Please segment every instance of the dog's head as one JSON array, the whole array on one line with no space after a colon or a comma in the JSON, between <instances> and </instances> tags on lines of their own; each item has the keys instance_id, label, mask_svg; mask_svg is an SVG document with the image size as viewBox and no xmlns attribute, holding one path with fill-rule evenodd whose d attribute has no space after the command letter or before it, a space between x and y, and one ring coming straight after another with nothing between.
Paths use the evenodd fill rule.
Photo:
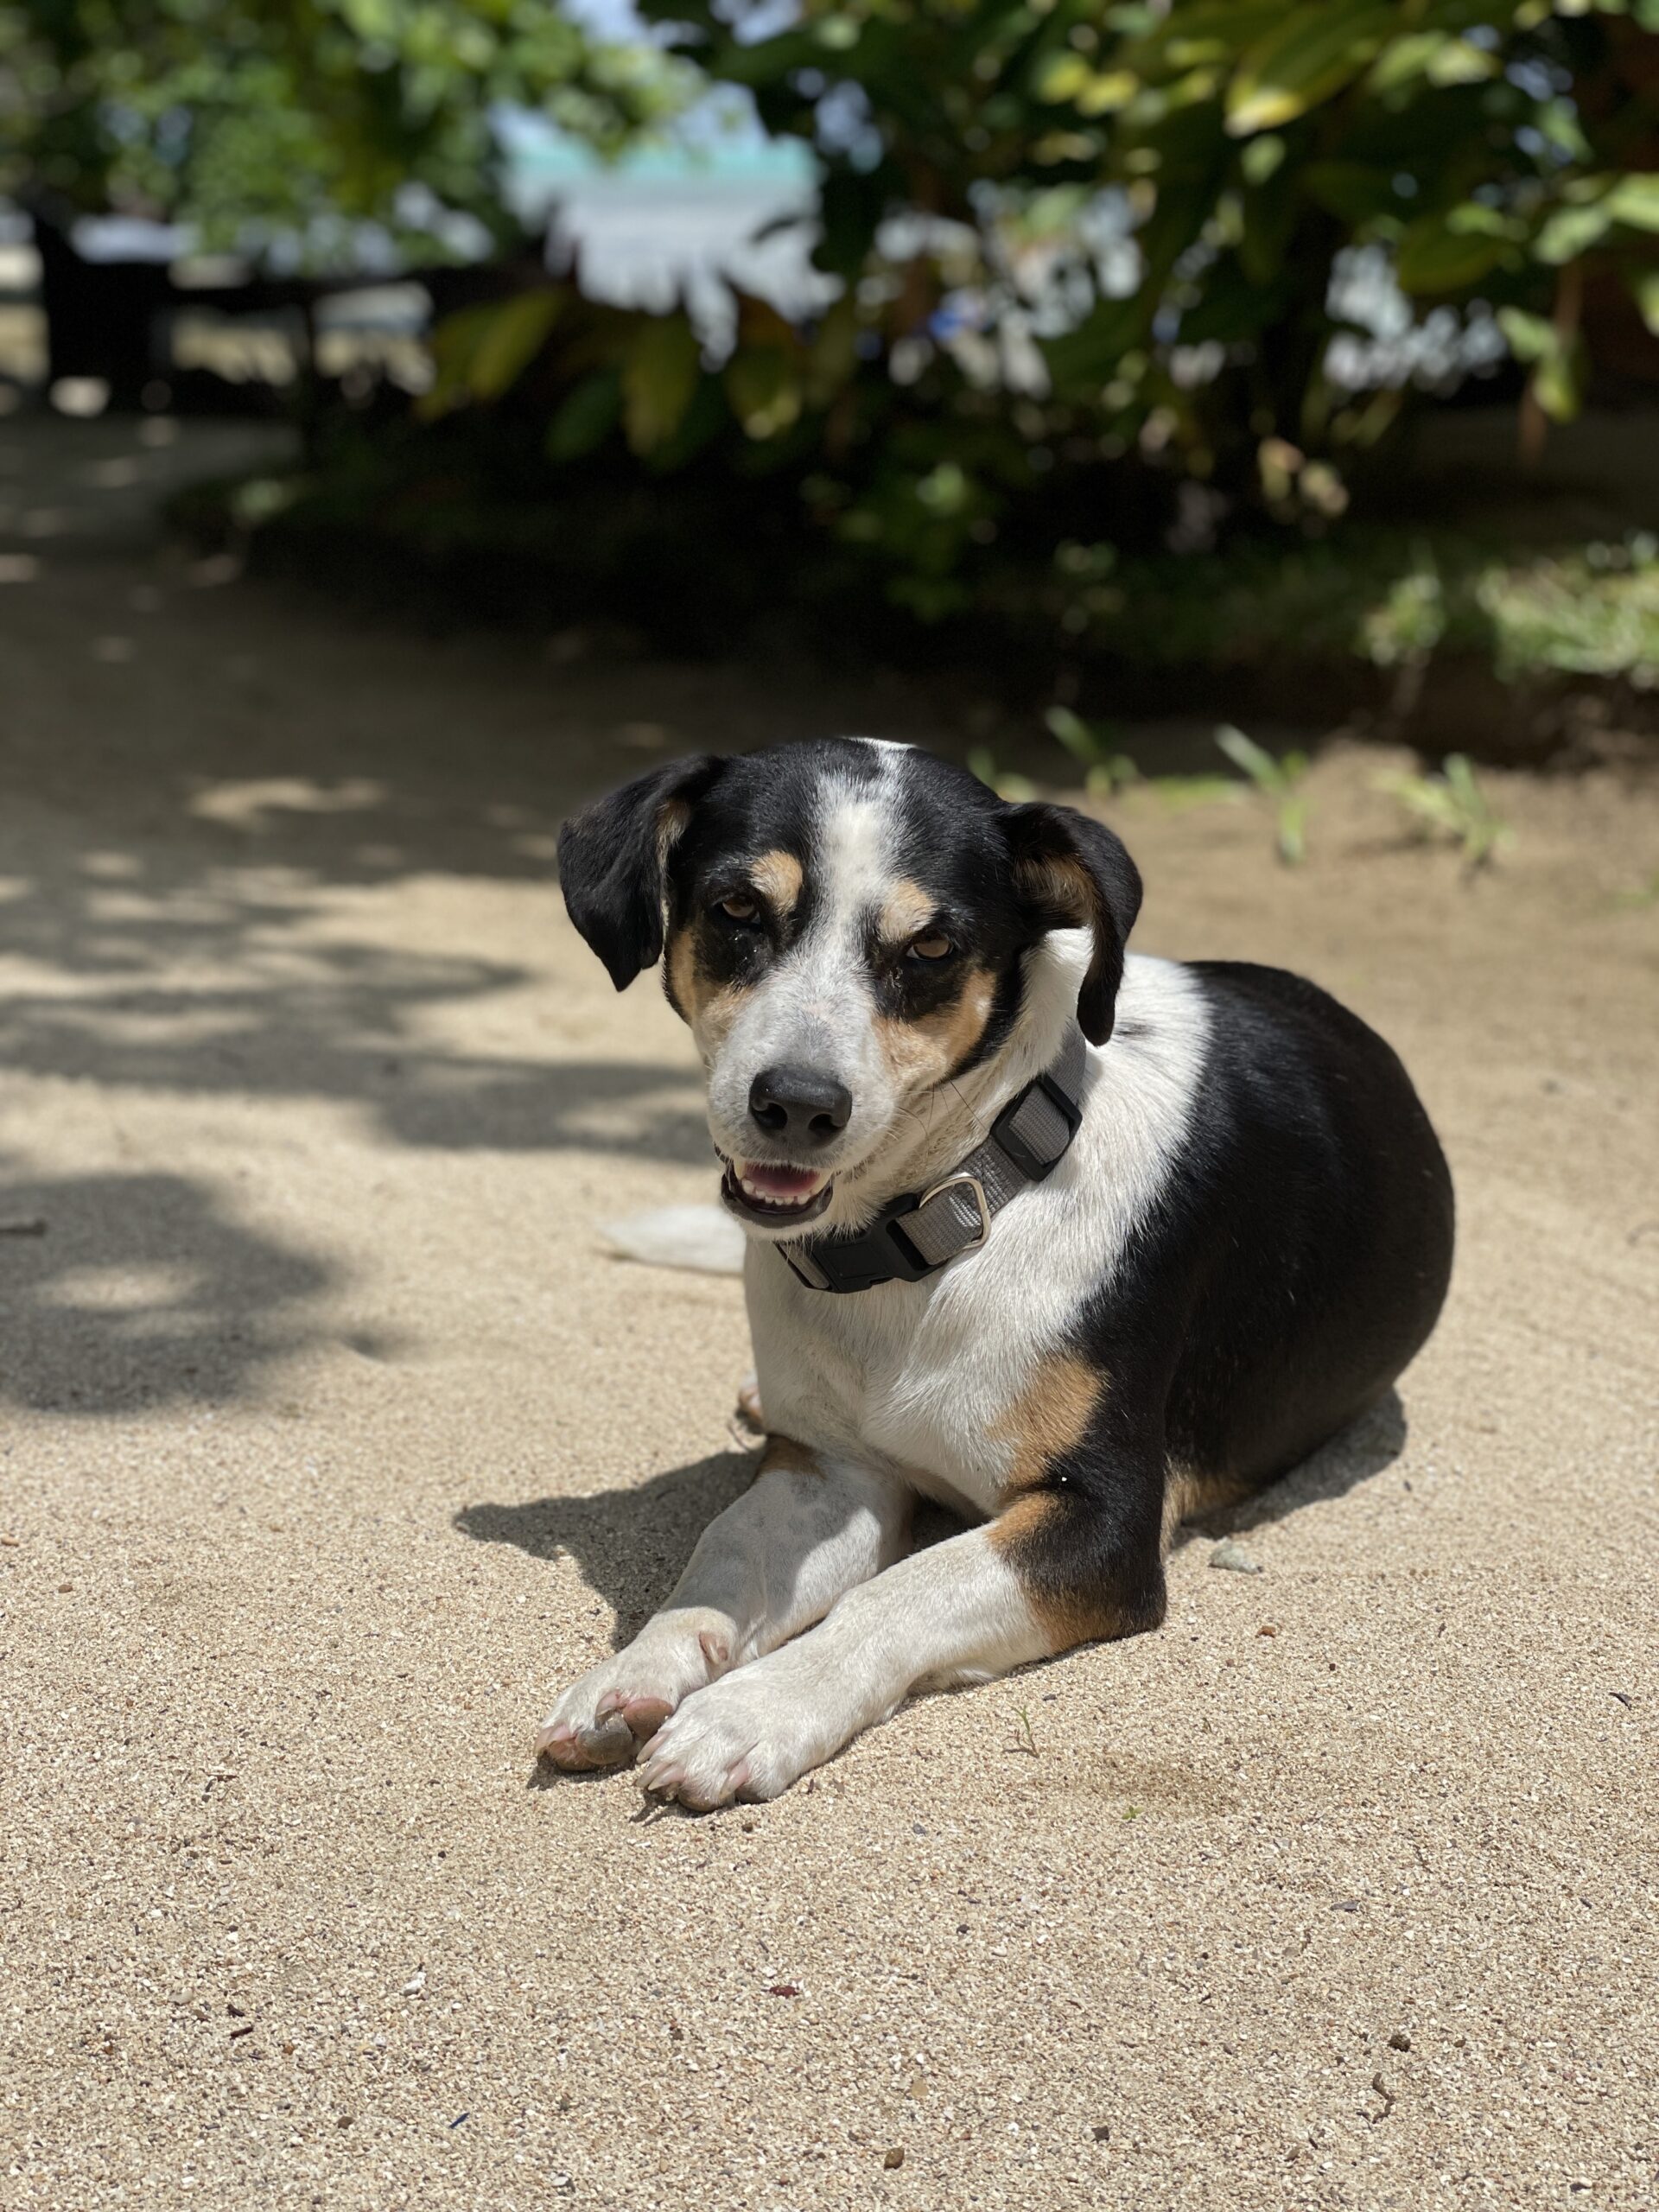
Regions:
<instances>
[{"instance_id":1,"label":"dog's head","mask_svg":"<svg viewBox=\"0 0 1659 2212\"><path fill-rule=\"evenodd\" d=\"M1030 1078L1054 1057L1072 1011L1093 1043L1109 1037L1127 939L1141 898L1139 875L1120 841L1099 823L1061 805L1005 804L967 772L906 747L851 739L788 747L726 760L706 756L666 764L587 809L560 836L561 883L573 922L621 988L664 955L669 1001L690 1027L708 1073L709 1113L728 1205L752 1231L785 1239L810 1223L855 1227L899 1189L941 1101L982 1070Z\"/></svg>"}]
</instances>

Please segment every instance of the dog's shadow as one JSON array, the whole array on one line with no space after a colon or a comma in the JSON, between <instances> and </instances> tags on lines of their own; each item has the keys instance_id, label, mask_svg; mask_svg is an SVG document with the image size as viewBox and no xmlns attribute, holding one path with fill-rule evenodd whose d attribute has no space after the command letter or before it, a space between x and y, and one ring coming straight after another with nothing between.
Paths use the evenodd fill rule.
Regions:
<instances>
[{"instance_id":1,"label":"dog's shadow","mask_svg":"<svg viewBox=\"0 0 1659 2212\"><path fill-rule=\"evenodd\" d=\"M584 1496L547 1497L516 1504L481 1503L464 1508L453 1517L456 1530L478 1541L514 1544L537 1560L573 1559L587 1587L612 1607L615 1616L613 1647L620 1649L662 1604L708 1524L749 1486L755 1473L757 1453L732 1449L664 1471L641 1484Z\"/></svg>"},{"instance_id":2,"label":"dog's shadow","mask_svg":"<svg viewBox=\"0 0 1659 2212\"><path fill-rule=\"evenodd\" d=\"M587 1587L613 1610L613 1647L621 1649L664 1602L703 1530L754 1478L758 1452L732 1449L669 1470L639 1484L582 1496L544 1497L516 1504L481 1503L463 1509L454 1516L456 1530L476 1541L512 1543L537 1559L572 1558ZM1268 1489L1231 1508L1185 1526L1177 1541L1249 1532L1317 1503L1338 1499L1392 1463L1404 1449L1408 1424L1398 1393L1391 1389L1382 1401ZM959 1530L963 1523L943 1509L921 1502L913 1523L910 1548L919 1548Z\"/></svg>"},{"instance_id":3,"label":"dog's shadow","mask_svg":"<svg viewBox=\"0 0 1659 2212\"><path fill-rule=\"evenodd\" d=\"M1398 1391L1391 1386L1382 1399L1305 1459L1261 1491L1235 1504L1185 1524L1175 1539L1178 1546L1192 1540L1244 1534L1284 1519L1310 1505L1338 1500L1389 1466L1403 1453L1408 1437L1408 1421Z\"/></svg>"}]
</instances>

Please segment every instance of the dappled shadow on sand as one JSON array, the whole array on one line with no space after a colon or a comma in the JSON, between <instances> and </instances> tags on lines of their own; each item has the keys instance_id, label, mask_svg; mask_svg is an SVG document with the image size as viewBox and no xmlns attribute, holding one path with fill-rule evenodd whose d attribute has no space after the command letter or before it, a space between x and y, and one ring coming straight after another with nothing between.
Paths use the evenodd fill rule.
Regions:
<instances>
[{"instance_id":1,"label":"dappled shadow on sand","mask_svg":"<svg viewBox=\"0 0 1659 2212\"><path fill-rule=\"evenodd\" d=\"M524 988L531 973L509 962L316 938L311 899L294 886L277 890L232 869L207 869L135 852L95 855L96 873L71 865L42 880L13 874L0 896L0 955L17 955L41 977L0 999L0 1056L13 1071L122 1088L339 1101L361 1107L394 1142L445 1149L577 1147L694 1162L707 1158L707 1138L695 1085L684 1070L648 1062L532 1059L469 1052L431 1042L426 1024L449 1010ZM0 873L10 860L0 838Z\"/></svg>"},{"instance_id":2,"label":"dappled shadow on sand","mask_svg":"<svg viewBox=\"0 0 1659 2212\"><path fill-rule=\"evenodd\" d=\"M0 1060L9 1073L12 1131L49 1122L54 1084L107 1102L113 1124L122 1096L176 1098L183 1153L193 1099L338 1103L391 1144L450 1152L578 1149L699 1164L709 1148L696 1087L682 1069L647 1060L519 1057L448 1045L442 1026L474 1006L535 987L534 971L511 960L340 939L327 867L246 865L248 855L216 849L212 836L159 843L73 816L0 807L0 961L11 963L0 995ZM238 1219L233 1200L190 1170L188 1155L177 1168L66 1173L0 1158L0 1402L92 1416L182 1402L214 1405L249 1393L276 1362L327 1337L318 1306L343 1268Z\"/></svg>"},{"instance_id":3,"label":"dappled shadow on sand","mask_svg":"<svg viewBox=\"0 0 1659 2212\"><path fill-rule=\"evenodd\" d=\"M38 1178L0 1174L0 1402L75 1416L124 1414L184 1399L213 1404L238 1395L259 1370L315 1339L307 1306L332 1280L326 1263L235 1221L209 1193L181 1175L135 1172Z\"/></svg>"}]
</instances>

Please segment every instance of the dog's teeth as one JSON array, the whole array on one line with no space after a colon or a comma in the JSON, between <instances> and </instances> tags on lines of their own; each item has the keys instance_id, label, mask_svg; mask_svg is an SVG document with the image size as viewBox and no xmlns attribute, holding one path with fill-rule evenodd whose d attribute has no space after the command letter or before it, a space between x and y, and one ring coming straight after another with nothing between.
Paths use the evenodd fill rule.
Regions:
<instances>
[{"instance_id":1,"label":"dog's teeth","mask_svg":"<svg viewBox=\"0 0 1659 2212\"><path fill-rule=\"evenodd\" d=\"M735 1183L747 1202L757 1210L788 1214L796 1212L818 1196L823 1186L822 1179L809 1189L796 1194L779 1196L759 1186L753 1179L734 1167L731 1170Z\"/></svg>"}]
</instances>

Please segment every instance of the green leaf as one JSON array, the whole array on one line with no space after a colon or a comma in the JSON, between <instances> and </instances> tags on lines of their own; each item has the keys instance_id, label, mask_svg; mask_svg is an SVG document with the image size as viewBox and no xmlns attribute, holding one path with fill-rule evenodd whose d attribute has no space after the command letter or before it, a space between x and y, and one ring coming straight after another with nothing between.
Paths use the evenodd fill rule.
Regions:
<instances>
[{"instance_id":1,"label":"green leaf","mask_svg":"<svg viewBox=\"0 0 1659 2212\"><path fill-rule=\"evenodd\" d=\"M1367 90L1383 99L1425 81L1433 87L1444 88L1489 80L1498 74L1502 65L1498 55L1448 30L1410 31L1392 41L1385 48L1367 79Z\"/></svg>"},{"instance_id":2,"label":"green leaf","mask_svg":"<svg viewBox=\"0 0 1659 2212\"><path fill-rule=\"evenodd\" d=\"M1534 244L1534 257L1547 264L1558 266L1575 259L1598 242L1616 219L1609 200L1599 204L1557 209L1544 223Z\"/></svg>"},{"instance_id":3,"label":"green leaf","mask_svg":"<svg viewBox=\"0 0 1659 2212\"><path fill-rule=\"evenodd\" d=\"M1659 173L1627 175L1615 187L1602 204L1613 219L1627 226L1649 232L1659 232Z\"/></svg>"},{"instance_id":4,"label":"green leaf","mask_svg":"<svg viewBox=\"0 0 1659 2212\"><path fill-rule=\"evenodd\" d=\"M1551 323L1547 319L1510 306L1498 308L1496 319L1516 359L1527 364L1541 359L1556 343L1556 334Z\"/></svg>"},{"instance_id":5,"label":"green leaf","mask_svg":"<svg viewBox=\"0 0 1659 2212\"><path fill-rule=\"evenodd\" d=\"M1580 411L1582 397L1583 348L1578 346L1567 346L1557 344L1540 360L1533 373L1532 387L1541 408L1552 421L1563 423L1573 420Z\"/></svg>"},{"instance_id":6,"label":"green leaf","mask_svg":"<svg viewBox=\"0 0 1659 2212\"><path fill-rule=\"evenodd\" d=\"M1320 4L1295 7L1277 27L1244 54L1226 95L1226 129L1235 137L1279 127L1317 106L1354 79L1368 66L1399 19L1394 7L1371 4L1371 0L1320 0Z\"/></svg>"},{"instance_id":7,"label":"green leaf","mask_svg":"<svg viewBox=\"0 0 1659 2212\"><path fill-rule=\"evenodd\" d=\"M1343 221L1357 226L1395 211L1397 204L1391 172L1355 161L1335 160L1309 163L1300 173L1301 188L1315 204Z\"/></svg>"},{"instance_id":8,"label":"green leaf","mask_svg":"<svg viewBox=\"0 0 1659 2212\"><path fill-rule=\"evenodd\" d=\"M768 439L791 427L800 416L803 397L798 363L774 345L743 348L728 362L723 376L727 396L747 436L758 440Z\"/></svg>"},{"instance_id":9,"label":"green leaf","mask_svg":"<svg viewBox=\"0 0 1659 2212\"><path fill-rule=\"evenodd\" d=\"M686 414L701 374L698 340L684 316L677 314L648 321L634 341L622 372L625 427L630 446L636 454L645 454L671 438Z\"/></svg>"},{"instance_id":10,"label":"green leaf","mask_svg":"<svg viewBox=\"0 0 1659 2212\"><path fill-rule=\"evenodd\" d=\"M562 293L550 287L521 293L491 308L473 353L467 379L472 396L486 404L500 397L512 385L543 346L565 303Z\"/></svg>"},{"instance_id":11,"label":"green leaf","mask_svg":"<svg viewBox=\"0 0 1659 2212\"><path fill-rule=\"evenodd\" d=\"M1141 89L1140 78L1128 70L1113 70L1092 75L1074 99L1080 113L1091 118L1109 113L1116 113L1129 105Z\"/></svg>"},{"instance_id":12,"label":"green leaf","mask_svg":"<svg viewBox=\"0 0 1659 2212\"><path fill-rule=\"evenodd\" d=\"M1627 285L1646 326L1656 336L1659 336L1659 270L1645 270L1627 276Z\"/></svg>"},{"instance_id":13,"label":"green leaf","mask_svg":"<svg viewBox=\"0 0 1659 2212\"><path fill-rule=\"evenodd\" d=\"M1282 168L1269 181L1244 197L1238 259L1244 276L1251 284L1265 289L1284 273L1286 257L1299 213L1294 171Z\"/></svg>"},{"instance_id":14,"label":"green leaf","mask_svg":"<svg viewBox=\"0 0 1659 2212\"><path fill-rule=\"evenodd\" d=\"M1216 264L1202 279L1199 299L1182 312L1179 334L1182 344L1199 344L1211 340L1230 343L1252 336L1284 309L1287 288L1287 273L1281 270L1276 282L1255 280L1231 256Z\"/></svg>"},{"instance_id":15,"label":"green leaf","mask_svg":"<svg viewBox=\"0 0 1659 2212\"><path fill-rule=\"evenodd\" d=\"M1144 288L1126 298L1102 300L1077 327L1042 341L1042 350L1056 386L1066 387L1108 378L1123 354L1141 344L1155 304Z\"/></svg>"},{"instance_id":16,"label":"green leaf","mask_svg":"<svg viewBox=\"0 0 1659 2212\"><path fill-rule=\"evenodd\" d=\"M1286 141L1281 137L1271 133L1255 137L1243 149L1240 156L1240 168L1246 182L1253 186L1264 186L1283 163L1287 151Z\"/></svg>"},{"instance_id":17,"label":"green leaf","mask_svg":"<svg viewBox=\"0 0 1659 2212\"><path fill-rule=\"evenodd\" d=\"M1093 75L1088 60L1080 54L1070 50L1049 56L1039 68L1035 85L1036 98L1049 104L1073 103Z\"/></svg>"},{"instance_id":18,"label":"green leaf","mask_svg":"<svg viewBox=\"0 0 1659 2212\"><path fill-rule=\"evenodd\" d=\"M1214 734L1217 746L1261 791L1277 791L1286 785L1285 773L1278 760L1264 748L1234 726L1221 726Z\"/></svg>"},{"instance_id":19,"label":"green leaf","mask_svg":"<svg viewBox=\"0 0 1659 2212\"><path fill-rule=\"evenodd\" d=\"M1500 73L1501 64L1498 55L1465 39L1447 39L1428 61L1427 74L1431 84L1439 88L1490 80Z\"/></svg>"},{"instance_id":20,"label":"green leaf","mask_svg":"<svg viewBox=\"0 0 1659 2212\"><path fill-rule=\"evenodd\" d=\"M608 368L587 378L571 391L554 415L548 429L544 448L550 459L556 462L574 461L595 449L613 431L620 416L622 401L621 378L617 369Z\"/></svg>"},{"instance_id":21,"label":"green leaf","mask_svg":"<svg viewBox=\"0 0 1659 2212\"><path fill-rule=\"evenodd\" d=\"M1476 283L1506 257L1507 241L1487 232L1461 228L1449 216L1425 216L1408 227L1401 242L1395 265L1396 280L1408 295L1459 290Z\"/></svg>"},{"instance_id":22,"label":"green leaf","mask_svg":"<svg viewBox=\"0 0 1659 2212\"><path fill-rule=\"evenodd\" d=\"M1449 34L1442 31L1408 31L1389 41L1377 59L1367 79L1367 91L1383 97L1407 86L1426 73L1433 59L1450 41Z\"/></svg>"}]
</instances>

